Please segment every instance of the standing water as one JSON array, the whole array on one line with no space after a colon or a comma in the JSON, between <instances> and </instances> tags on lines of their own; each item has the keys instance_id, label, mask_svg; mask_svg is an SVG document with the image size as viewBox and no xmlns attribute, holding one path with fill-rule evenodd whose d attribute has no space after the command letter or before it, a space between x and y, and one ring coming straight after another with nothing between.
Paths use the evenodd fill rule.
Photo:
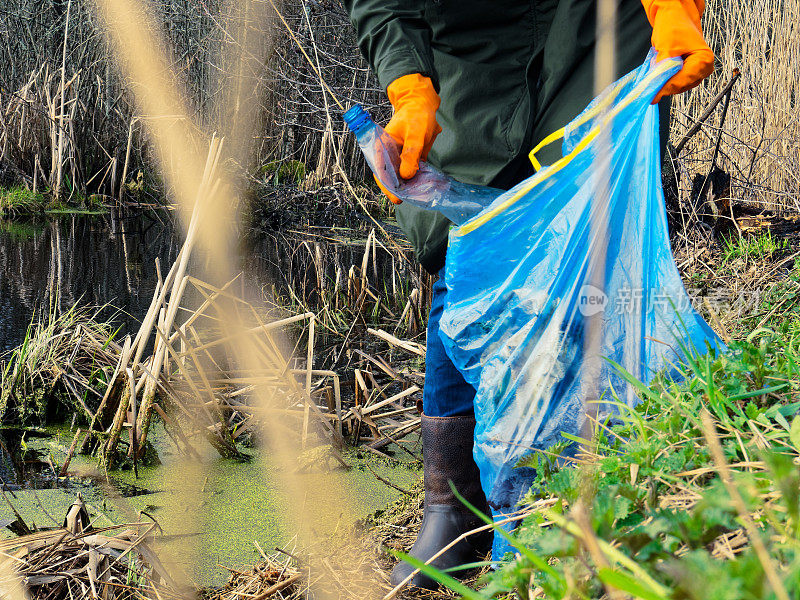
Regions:
<instances>
[{"instance_id":1,"label":"standing water","mask_svg":"<svg viewBox=\"0 0 800 600\"><path fill-rule=\"evenodd\" d=\"M124 334L135 332L151 301L158 278L156 258L164 276L178 254L182 239L168 212L126 212L114 210L104 215L70 215L28 223L0 221L0 354L19 345L33 316L55 303L63 309L73 305L110 305L105 311ZM117 522L135 520L140 509L150 513L162 524L166 533L184 517L163 508L172 504L174 470L158 466L141 469L139 480L129 471L110 471L111 495L94 459L76 456L69 469L73 476L69 484L46 476L50 471L49 463L61 464L74 433L68 424L43 431L9 430L2 434L8 446L22 437L40 469L37 476L15 475L11 457L0 452L0 474L15 494L14 504L28 523L52 527L65 513L78 490L95 509ZM254 459L248 462L223 459L210 452L204 458L209 479L198 493L205 517L200 537L184 542L200 548L199 564L186 558L200 584L221 584L227 576L220 564L229 566L256 562L259 556L252 541L267 549L287 542L278 510L281 494L269 459L252 449L244 449ZM302 285L308 296L315 296L314 287L335 276L336 271L361 261L364 244L331 241L331 233L324 237L300 239L280 235L258 234L241 253L241 268L271 295L284 296L289 286ZM378 482L355 453L347 458L353 468L346 476L351 493L357 500L357 517L363 517L391 502L400 493ZM418 475L416 471L373 462L371 468L402 487L410 487ZM165 466L175 460L174 449L158 427L154 442ZM386 256L373 267L378 278L387 276ZM324 464L306 476L320 478L320 488L325 487ZM1 505L0 520L13 517L10 507ZM319 506L319 510L332 510L331 519L337 518L336 507ZM181 554L183 546L171 549ZM0 529L0 536L12 534ZM99 525L108 523L102 516Z\"/></svg>"},{"instance_id":2,"label":"standing water","mask_svg":"<svg viewBox=\"0 0 800 600\"><path fill-rule=\"evenodd\" d=\"M67 215L56 219L25 223L13 221L0 221L0 352L8 351L20 343L35 312L47 309L51 301L57 301L61 309L76 303L94 305L110 304L121 311L114 319L126 331L135 331L138 323L150 304L157 279L155 260L159 259L165 273L180 250L175 228L168 214L150 212L128 214L113 209L107 216ZM113 310L109 309L106 316L112 316Z\"/></svg>"}]
</instances>

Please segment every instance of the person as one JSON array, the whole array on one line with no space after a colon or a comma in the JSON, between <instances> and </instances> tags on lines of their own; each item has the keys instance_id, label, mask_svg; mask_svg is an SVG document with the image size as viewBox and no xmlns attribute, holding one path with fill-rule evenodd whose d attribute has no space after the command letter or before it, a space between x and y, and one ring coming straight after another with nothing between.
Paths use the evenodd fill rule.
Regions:
<instances>
[{"instance_id":1,"label":"person","mask_svg":"<svg viewBox=\"0 0 800 600\"><path fill-rule=\"evenodd\" d=\"M399 175L404 178L413 177L423 159L459 181L508 189L534 172L526 154L534 144L575 117L595 95L596 0L344 0L357 35L358 44L395 109L386 129L402 148ZM423 521L410 555L426 562L455 538L482 524L452 493L451 482L463 497L488 515L489 508L472 454L474 429L473 388L467 384L447 356L437 330L447 293L443 279L449 222L437 213L398 203L395 215L426 271L440 276L434 284L427 333L426 374L423 396L422 435L425 497ZM640 65L652 44L660 59L679 55L685 60L681 71L669 80L658 96L663 146L669 115L669 96L693 88L713 71L714 56L700 30L705 0L616 0L614 69L618 77ZM432 561L433 566L443 569L483 559L491 545L491 531L462 540ZM391 582L396 586L415 570L402 560L392 571ZM435 581L418 572L409 583L418 587L435 589ZM538 155L543 165L559 158L559 147L548 147Z\"/></svg>"}]
</instances>

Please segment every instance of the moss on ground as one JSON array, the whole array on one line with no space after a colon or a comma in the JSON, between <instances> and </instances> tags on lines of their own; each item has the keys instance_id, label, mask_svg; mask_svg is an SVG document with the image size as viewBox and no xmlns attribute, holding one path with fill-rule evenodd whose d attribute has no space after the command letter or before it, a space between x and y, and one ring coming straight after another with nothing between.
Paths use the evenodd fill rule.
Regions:
<instances>
[{"instance_id":1,"label":"moss on ground","mask_svg":"<svg viewBox=\"0 0 800 600\"><path fill-rule=\"evenodd\" d=\"M277 547L292 546L291 527L283 514L286 503L277 466L260 453L249 450L251 461L222 459L210 451L205 453L202 465L188 464L173 454L174 450L159 423L154 430L154 443L163 461L162 465L139 469L139 478L129 469L100 473L95 459L77 455L71 461L72 483L51 489L18 491L12 501L27 522L46 527L54 526L54 520L62 519L79 490L89 506L92 518L100 514L98 525L106 525L108 519L117 523L155 519L170 538L168 542L158 544L157 549L168 561L183 569L200 586L222 585L230 574L219 565L233 567L257 563L261 559L256 543L269 554ZM399 487L409 489L418 480L420 472L415 465L391 462L355 451L347 452L346 458L352 469L345 472L337 470L337 482L345 486L351 501L352 517L363 524L373 513L384 509L404 494L376 479L370 469ZM343 518L343 508L329 502L332 471L323 465L318 469L301 475L311 492L302 511L313 512L324 522L340 523L344 531L357 524ZM50 457L57 469L63 461L74 434L68 427L50 427L51 438L37 438L36 447ZM8 504L0 504L0 519L13 517Z\"/></svg>"}]
</instances>

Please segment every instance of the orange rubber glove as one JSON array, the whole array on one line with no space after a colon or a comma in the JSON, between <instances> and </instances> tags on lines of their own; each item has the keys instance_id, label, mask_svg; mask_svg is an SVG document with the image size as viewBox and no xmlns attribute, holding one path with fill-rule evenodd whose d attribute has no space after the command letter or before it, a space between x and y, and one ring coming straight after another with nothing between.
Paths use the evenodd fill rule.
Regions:
<instances>
[{"instance_id":1,"label":"orange rubber glove","mask_svg":"<svg viewBox=\"0 0 800 600\"><path fill-rule=\"evenodd\" d=\"M435 114L441 102L430 78L417 74L409 74L396 79L387 87L387 93L395 114L384 129L402 147L399 174L402 179L409 179L415 175L419 168L419 160L425 160L436 137L442 130L436 121ZM379 187L393 203L400 204L400 200L390 193L378 182Z\"/></svg>"},{"instance_id":2,"label":"orange rubber glove","mask_svg":"<svg viewBox=\"0 0 800 600\"><path fill-rule=\"evenodd\" d=\"M655 105L662 97L684 92L696 86L714 71L714 55L704 39L701 26L701 16L705 7L705 0L641 0L653 29L652 44L657 51L657 60L678 56L684 57L683 68L666 83L653 102Z\"/></svg>"}]
</instances>

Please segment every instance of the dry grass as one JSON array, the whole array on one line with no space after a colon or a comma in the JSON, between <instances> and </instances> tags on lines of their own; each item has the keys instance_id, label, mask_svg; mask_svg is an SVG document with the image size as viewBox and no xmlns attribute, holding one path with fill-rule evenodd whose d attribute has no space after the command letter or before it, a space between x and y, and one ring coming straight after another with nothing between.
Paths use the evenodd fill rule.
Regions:
<instances>
[{"instance_id":1,"label":"dry grass","mask_svg":"<svg viewBox=\"0 0 800 600\"><path fill-rule=\"evenodd\" d=\"M302 581L303 573L296 567L294 559L289 555L283 555L281 560L277 557L265 556L262 563L246 568L235 569L227 567L231 574L229 581L219 589L209 593L205 596L210 600L238 600L242 598L274 598L278 600L287 600L298 597L302 588Z\"/></svg>"},{"instance_id":2,"label":"dry grass","mask_svg":"<svg viewBox=\"0 0 800 600\"><path fill-rule=\"evenodd\" d=\"M717 57L717 72L692 92L673 98L672 142L679 139L729 79L734 68L740 69L743 75L734 88L728 113L723 128L719 129L722 107L718 108L701 132L684 148L679 163L681 195L685 202L691 195L692 180L697 173L706 176L710 169L717 137L721 134L720 151L715 163L731 176L730 191L723 191L737 204L743 202L779 212L796 212L800 207L800 108L796 100L800 87L797 75L800 70L800 39L796 34L796 25L800 16L800 0L765 0L758 2L743 0L708 0L704 20L705 35Z\"/></svg>"},{"instance_id":3,"label":"dry grass","mask_svg":"<svg viewBox=\"0 0 800 600\"><path fill-rule=\"evenodd\" d=\"M166 191L157 177L146 118L136 107L126 83L113 68L94 4L69 0L9 0L3 4L3 19L0 23L0 47L14 59L0 62L0 185L22 184L40 193L48 190L64 199L97 192L110 198L160 197ZM153 0L147 4L154 21L163 25L167 44L173 51L169 66L186 90L191 110L202 124L223 129L226 121L254 121L239 114L235 97L246 93L257 98L257 126L243 133L254 141L254 151L242 168L253 181L259 180L258 167L275 161L300 160L317 183L331 178L336 162L359 179L364 177L364 162L344 128L332 115L318 76L297 52L282 24L238 3L215 0L199 3L170 0ZM300 43L313 55L323 77L340 98L375 108L384 102L380 89L356 48L348 18L340 2L314 4L286 3L284 16ZM254 50L248 41L255 38L274 39L276 44Z\"/></svg>"},{"instance_id":4,"label":"dry grass","mask_svg":"<svg viewBox=\"0 0 800 600\"><path fill-rule=\"evenodd\" d=\"M97 316L102 309L74 306L61 312L54 306L29 325L24 342L14 351L0 358L0 411L6 422L13 420L24 422L34 417L44 421L45 411L51 420L64 411L64 406L56 406L55 400L62 398L79 414L91 416L100 399L99 389L104 386L121 350L114 340L114 332L110 324Z\"/></svg>"},{"instance_id":5,"label":"dry grass","mask_svg":"<svg viewBox=\"0 0 800 600\"><path fill-rule=\"evenodd\" d=\"M170 64L188 91L191 108L205 124L217 125L236 115L223 110L231 96L246 90L258 97L258 130L251 164L243 165L252 184L260 180L259 166L293 159L304 163L309 178L317 183L329 180L340 164L349 176L359 181L365 174L362 158L339 122L320 82L320 76L344 103L360 102L380 118L386 116L385 99L357 50L346 13L339 2L311 5L286 3L282 9L293 34L315 63L313 68L298 52L282 24L274 19L258 20L218 0L200 4L158 0L149 3L156 21L163 24L173 55ZM130 193L127 185L156 196L163 189L153 174L152 139L123 82L109 66L108 53L90 5L62 0L10 0L4 8L5 27L0 27L0 43L15 59L0 66L0 183L22 183L33 190L60 190L67 196L97 192L116 199ZM792 27L800 15L800 0L768 0L764 2L708 0L705 18L705 32L718 57L717 73L692 92L674 99L673 141L692 125L737 66L744 75L736 85L722 135L717 164L732 177L730 196L776 210L798 209L800 119L795 101L800 60L800 45ZM681 197L690 200L693 176L709 172L722 110L718 109L701 132L683 151L679 165ZM243 68L237 57L247 49L247 37L266 35L276 41L269 51ZM137 179L140 168L145 171L144 186Z\"/></svg>"},{"instance_id":6,"label":"dry grass","mask_svg":"<svg viewBox=\"0 0 800 600\"><path fill-rule=\"evenodd\" d=\"M14 565L16 575L34 599L56 600L78 598L114 598L118 600L139 600L176 599L185 597L173 581L151 548L153 523L135 523L104 528L73 531L66 527L45 531L39 531L20 537L0 542L0 557ZM8 574L0 578L0 593L10 583Z\"/></svg>"}]
</instances>

